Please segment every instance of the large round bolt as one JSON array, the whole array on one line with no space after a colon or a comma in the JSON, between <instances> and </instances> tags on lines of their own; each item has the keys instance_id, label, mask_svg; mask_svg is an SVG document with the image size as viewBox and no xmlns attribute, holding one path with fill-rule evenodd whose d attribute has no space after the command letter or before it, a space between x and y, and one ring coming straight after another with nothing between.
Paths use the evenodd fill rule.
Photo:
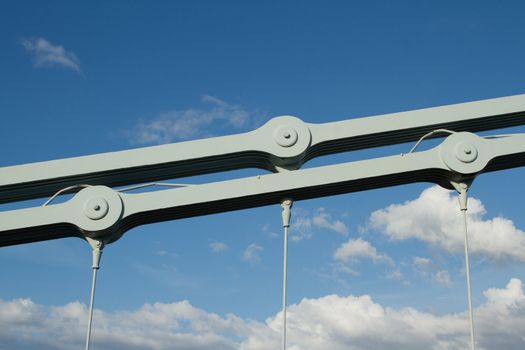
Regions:
<instances>
[{"instance_id":1,"label":"large round bolt","mask_svg":"<svg viewBox=\"0 0 525 350\"><path fill-rule=\"evenodd\" d=\"M101 197L94 197L86 201L84 207L84 212L86 216L90 219L94 220L98 220L104 218L107 214L109 210L109 206L107 201Z\"/></svg>"},{"instance_id":2,"label":"large round bolt","mask_svg":"<svg viewBox=\"0 0 525 350\"><path fill-rule=\"evenodd\" d=\"M274 130L274 138L278 145L282 146L283 147L290 147L297 143L298 138L298 134L296 130L292 127L284 125L285 126L280 126Z\"/></svg>"},{"instance_id":3,"label":"large round bolt","mask_svg":"<svg viewBox=\"0 0 525 350\"><path fill-rule=\"evenodd\" d=\"M478 152L476 148L473 144L466 142L459 142L455 148L455 154L457 159L464 163L470 163L477 159L478 153Z\"/></svg>"}]
</instances>

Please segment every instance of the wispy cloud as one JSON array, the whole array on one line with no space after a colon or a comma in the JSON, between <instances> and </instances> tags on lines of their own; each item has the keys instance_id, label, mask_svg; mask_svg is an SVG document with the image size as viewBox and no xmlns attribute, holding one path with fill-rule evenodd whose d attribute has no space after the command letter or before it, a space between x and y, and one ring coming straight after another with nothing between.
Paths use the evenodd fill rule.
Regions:
<instances>
[{"instance_id":1,"label":"wispy cloud","mask_svg":"<svg viewBox=\"0 0 525 350\"><path fill-rule=\"evenodd\" d=\"M351 349L355 350L374 349L464 349L468 347L468 318L466 312L449 313L438 315L408 307L398 308L381 305L368 295L354 296L330 295L318 298L305 298L296 304L289 305L288 337L290 349ZM268 350L278 348L282 323L282 313L277 313L263 322L245 319L232 314L221 316L196 307L186 300L177 302L146 304L135 310L108 313L97 309L94 316L93 345L99 350L120 349L151 349L166 350L175 347L191 350L218 349ZM87 318L87 306L78 302L50 307L38 304L28 299L17 299L9 301L0 300L0 342L4 348L13 350L30 349L76 349L82 346ZM489 288L483 293L485 300L475 309L478 345L480 349L523 349L525 328L525 297L520 279L512 279L502 288Z\"/></svg>"},{"instance_id":2,"label":"wispy cloud","mask_svg":"<svg viewBox=\"0 0 525 350\"><path fill-rule=\"evenodd\" d=\"M321 207L314 216L312 220L313 224L321 228L325 228L346 236L349 231L345 223L340 220L332 219L331 214L327 213L325 209Z\"/></svg>"},{"instance_id":3,"label":"wispy cloud","mask_svg":"<svg viewBox=\"0 0 525 350\"><path fill-rule=\"evenodd\" d=\"M308 210L298 207L293 209L292 218L292 222L290 226L291 237L292 241L297 242L311 238L313 234L313 228L324 229L336 232L344 236L348 235L349 230L345 223L338 219L334 219L331 214L326 211L323 207L318 208L312 215Z\"/></svg>"},{"instance_id":4,"label":"wispy cloud","mask_svg":"<svg viewBox=\"0 0 525 350\"><path fill-rule=\"evenodd\" d=\"M260 254L264 249L260 245L253 243L252 243L244 250L242 259L249 262L256 262L260 261Z\"/></svg>"},{"instance_id":5,"label":"wispy cloud","mask_svg":"<svg viewBox=\"0 0 525 350\"><path fill-rule=\"evenodd\" d=\"M413 264L418 267L422 267L425 268L433 265L432 261L431 259L417 256L413 257Z\"/></svg>"},{"instance_id":6,"label":"wispy cloud","mask_svg":"<svg viewBox=\"0 0 525 350\"><path fill-rule=\"evenodd\" d=\"M462 252L464 244L464 240L457 196L451 192L437 186L433 186L423 191L418 198L401 204L393 204L383 209L375 211L370 217L370 226L386 235L393 240L405 240L414 238L442 248L450 252ZM511 220L501 217L495 217L491 219L484 219L486 212L482 202L474 197L469 198L468 218L469 248L472 253L482 255L495 260L513 259L519 261L525 261L525 232L517 228Z\"/></svg>"},{"instance_id":7,"label":"wispy cloud","mask_svg":"<svg viewBox=\"0 0 525 350\"><path fill-rule=\"evenodd\" d=\"M33 38L29 39L22 39L21 43L27 52L31 53L33 57L34 68L44 68L61 67L73 70L78 73L82 73L80 66L80 62L77 56L72 52L65 49L60 45L54 45L45 39L43 38Z\"/></svg>"},{"instance_id":8,"label":"wispy cloud","mask_svg":"<svg viewBox=\"0 0 525 350\"><path fill-rule=\"evenodd\" d=\"M216 97L205 95L201 99L203 106L202 108L191 108L183 110L173 110L162 113L154 119L141 121L132 129L125 132L130 142L136 144L160 144L178 141L212 136L232 128L237 130L246 126L250 119L251 113L246 110L242 106L228 103Z\"/></svg>"},{"instance_id":9,"label":"wispy cloud","mask_svg":"<svg viewBox=\"0 0 525 350\"><path fill-rule=\"evenodd\" d=\"M433 276L434 281L439 284L447 286L451 286L452 284L451 278L449 272L446 270L438 270Z\"/></svg>"},{"instance_id":10,"label":"wispy cloud","mask_svg":"<svg viewBox=\"0 0 525 350\"><path fill-rule=\"evenodd\" d=\"M306 210L300 207L297 207L292 210L292 221L290 227L290 232L292 241L297 242L301 241L305 239L309 239L313 236L312 229L312 220L309 211Z\"/></svg>"},{"instance_id":11,"label":"wispy cloud","mask_svg":"<svg viewBox=\"0 0 525 350\"><path fill-rule=\"evenodd\" d=\"M425 278L428 278L434 282L441 285L449 287L452 286L452 280L450 274L446 269L442 269L431 260L432 259L417 256L412 258L412 262L417 274Z\"/></svg>"},{"instance_id":12,"label":"wispy cloud","mask_svg":"<svg viewBox=\"0 0 525 350\"><path fill-rule=\"evenodd\" d=\"M225 251L228 249L228 245L222 242L213 242L209 244L210 249L214 252L217 253Z\"/></svg>"}]
</instances>

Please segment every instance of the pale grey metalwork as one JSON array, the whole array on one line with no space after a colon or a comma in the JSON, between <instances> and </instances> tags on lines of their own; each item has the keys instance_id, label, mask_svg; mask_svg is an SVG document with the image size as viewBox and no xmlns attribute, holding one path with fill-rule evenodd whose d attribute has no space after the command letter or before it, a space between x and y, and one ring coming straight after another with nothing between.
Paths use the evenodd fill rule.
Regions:
<instances>
[{"instance_id":1,"label":"pale grey metalwork","mask_svg":"<svg viewBox=\"0 0 525 350\"><path fill-rule=\"evenodd\" d=\"M243 134L109 153L0 168L0 203L36 198L69 191L78 186L84 187L68 201L58 204L0 212L0 246L12 245L75 236L100 244L99 250L94 245L93 288L102 246L116 241L128 230L138 225L279 203L286 199L299 200L418 182L433 182L449 189L460 183L469 184L481 173L525 166L525 134L480 137L470 132L525 125L525 94L508 97L322 124L309 124L289 115L273 118L259 129ZM442 130L451 133L441 144L427 151L413 152L419 143L407 154L365 160L308 169L298 170L306 161L322 155L388 145L437 136ZM136 184L125 191L152 185L143 183L248 167L263 168L276 173L197 185L171 185L177 188L145 193L123 193L110 187ZM285 288L283 294L283 316L286 310ZM472 317L471 311L471 343L474 347ZM85 346L89 347L90 326ZM95 299L92 289L91 306ZM468 248L466 244L466 257L468 265ZM286 274L282 286L286 287ZM287 343L284 333L283 346Z\"/></svg>"},{"instance_id":2,"label":"pale grey metalwork","mask_svg":"<svg viewBox=\"0 0 525 350\"><path fill-rule=\"evenodd\" d=\"M120 193L106 186L93 186L82 189L71 200L59 204L0 212L0 246L10 245L73 236L97 238L104 237L110 243L135 226L156 222L183 218L280 203L282 198L293 198L293 201L417 182L433 182L452 190L451 181L460 182L474 177L480 173L505 169L525 165L525 134L499 137L483 138L467 132L459 132L449 136L438 146L425 151L307 169L251 177L137 194Z\"/></svg>"},{"instance_id":3,"label":"pale grey metalwork","mask_svg":"<svg viewBox=\"0 0 525 350\"><path fill-rule=\"evenodd\" d=\"M425 133L442 128L458 131L482 131L525 124L525 95L513 96L452 105L321 124L304 123L298 118L287 116L273 118L259 129L242 134L87 156L5 167L0 168L0 203L49 196L65 187L82 183L94 185L105 185L110 187L175 178L248 167L255 167L276 171L276 167L298 168L308 160L322 155L418 140Z\"/></svg>"}]
</instances>

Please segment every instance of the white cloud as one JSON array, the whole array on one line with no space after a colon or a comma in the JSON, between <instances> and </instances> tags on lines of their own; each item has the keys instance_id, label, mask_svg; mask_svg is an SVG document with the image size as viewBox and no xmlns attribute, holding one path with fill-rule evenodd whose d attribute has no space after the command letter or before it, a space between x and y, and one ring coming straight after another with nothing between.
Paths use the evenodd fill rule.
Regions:
<instances>
[{"instance_id":1,"label":"white cloud","mask_svg":"<svg viewBox=\"0 0 525 350\"><path fill-rule=\"evenodd\" d=\"M323 228L329 229L346 236L349 230L346 225L340 220L333 220L330 214L325 211L325 209L321 207L313 217L312 221L314 225Z\"/></svg>"},{"instance_id":2,"label":"white cloud","mask_svg":"<svg viewBox=\"0 0 525 350\"><path fill-rule=\"evenodd\" d=\"M523 284L521 280L515 278L510 280L505 289L491 288L487 290L483 293L487 299L487 303L485 308L492 306L500 305L509 306L515 306L518 308L521 304L525 303L525 297L523 293Z\"/></svg>"},{"instance_id":3,"label":"white cloud","mask_svg":"<svg viewBox=\"0 0 525 350\"><path fill-rule=\"evenodd\" d=\"M404 275L398 267L395 267L395 268L391 270L386 273L386 278L393 280L402 281L403 281L403 283L407 285L410 284L409 281L405 280L405 276Z\"/></svg>"},{"instance_id":4,"label":"white cloud","mask_svg":"<svg viewBox=\"0 0 525 350\"><path fill-rule=\"evenodd\" d=\"M376 248L369 242L360 238L357 239L350 239L337 248L334 254L334 259L340 261L347 262L355 260L364 259L362 258L369 259L375 262L386 261L392 261L389 257L384 254L378 253Z\"/></svg>"},{"instance_id":5,"label":"white cloud","mask_svg":"<svg viewBox=\"0 0 525 350\"><path fill-rule=\"evenodd\" d=\"M440 284L447 286L451 286L452 284L451 278L449 272L446 270L439 270L433 275L434 281Z\"/></svg>"},{"instance_id":6,"label":"white cloud","mask_svg":"<svg viewBox=\"0 0 525 350\"><path fill-rule=\"evenodd\" d=\"M334 266L338 272L343 272L352 275L359 275L359 273L349 266L357 263L361 260L366 259L370 260L374 263L382 263L387 265L391 268L386 273L385 277L389 279L398 280L403 280L404 276L400 269L396 265L394 261L386 254L379 253L375 247L369 242L361 238L351 239L341 245L334 251L333 259L337 262Z\"/></svg>"},{"instance_id":7,"label":"white cloud","mask_svg":"<svg viewBox=\"0 0 525 350\"><path fill-rule=\"evenodd\" d=\"M43 38L32 38L30 39L23 39L21 42L26 51L32 53L35 67L62 67L76 71L77 73L81 73L80 62L76 55L72 52L66 50L61 46L52 44Z\"/></svg>"},{"instance_id":8,"label":"white cloud","mask_svg":"<svg viewBox=\"0 0 525 350\"><path fill-rule=\"evenodd\" d=\"M280 235L275 232L271 230L271 228L270 224L264 224L261 229L261 231L266 233L270 238L278 238ZM282 233L281 234L282 236Z\"/></svg>"},{"instance_id":9,"label":"white cloud","mask_svg":"<svg viewBox=\"0 0 525 350\"><path fill-rule=\"evenodd\" d=\"M323 207L318 208L314 214L310 214L310 212L300 207L298 207L293 209L292 216L292 222L290 226L291 239L296 243L305 239L310 239L313 235L313 228L327 229L338 233L347 236L349 230L345 223L337 219L332 219L332 215L326 211Z\"/></svg>"},{"instance_id":10,"label":"white cloud","mask_svg":"<svg viewBox=\"0 0 525 350\"><path fill-rule=\"evenodd\" d=\"M228 245L224 243L220 242L211 242L209 246L213 252L222 252L227 250L228 249Z\"/></svg>"},{"instance_id":11,"label":"white cloud","mask_svg":"<svg viewBox=\"0 0 525 350\"><path fill-rule=\"evenodd\" d=\"M251 262L256 262L260 261L260 253L264 250L261 246L254 243L251 243L245 250L243 254L243 260Z\"/></svg>"},{"instance_id":12,"label":"white cloud","mask_svg":"<svg viewBox=\"0 0 525 350\"><path fill-rule=\"evenodd\" d=\"M335 266L336 271L345 273L349 275L355 276L359 276L360 274L352 268L347 265L342 264L340 265Z\"/></svg>"},{"instance_id":13,"label":"white cloud","mask_svg":"<svg viewBox=\"0 0 525 350\"><path fill-rule=\"evenodd\" d=\"M430 259L422 257L417 256L413 258L413 265L417 268L416 271L419 275L429 279L438 284L449 287L452 286L452 282L450 274L447 270L441 269Z\"/></svg>"},{"instance_id":14,"label":"white cloud","mask_svg":"<svg viewBox=\"0 0 525 350\"><path fill-rule=\"evenodd\" d=\"M117 312L110 314L97 310L94 315L93 348L102 349L124 348L129 349L171 349L175 343L179 349L236 349L235 343L228 338L229 333L245 327L249 324L232 315L222 318L215 314L209 313L194 307L186 301L170 304L157 303L145 305L133 312ZM45 307L38 305L27 299L19 299L8 302L0 301L0 342L8 349L78 349L83 341L87 318L87 309L85 305L78 302L71 303L61 307Z\"/></svg>"},{"instance_id":15,"label":"white cloud","mask_svg":"<svg viewBox=\"0 0 525 350\"><path fill-rule=\"evenodd\" d=\"M400 204L393 204L383 209L373 212L370 217L370 226L388 236L393 240L403 240L415 238L451 252L459 252L463 250L464 239L458 202L455 193L443 189L437 186L433 186L423 191L417 199ZM495 217L491 219L483 219L486 211L481 201L470 196L468 206L468 222L469 248L472 253L483 255L495 260L511 259L525 261L525 232L515 227L511 220L501 217Z\"/></svg>"},{"instance_id":16,"label":"white cloud","mask_svg":"<svg viewBox=\"0 0 525 350\"><path fill-rule=\"evenodd\" d=\"M414 265L422 267L427 267L432 265L432 261L430 259L416 256L417 257L413 257L413 261Z\"/></svg>"},{"instance_id":17,"label":"white cloud","mask_svg":"<svg viewBox=\"0 0 525 350\"><path fill-rule=\"evenodd\" d=\"M312 220L308 211L300 207L292 209L292 221L289 229L292 241L297 242L301 241L305 239L309 239L313 236L312 229Z\"/></svg>"},{"instance_id":18,"label":"white cloud","mask_svg":"<svg viewBox=\"0 0 525 350\"><path fill-rule=\"evenodd\" d=\"M330 295L315 299L304 299L288 308L288 332L289 350L324 350L405 349L458 350L468 348L468 324L466 312L437 315L407 307L398 309L377 304L370 296L347 296ZM93 348L104 350L120 348L165 350L175 347L188 350L207 349L230 350L272 350L279 347L282 322L281 312L263 322L243 319L231 314L220 316L195 307L187 301L182 302L146 304L136 310L107 313L96 309L94 317ZM12 350L53 349L77 349L82 346L87 318L86 305L76 302L56 307L38 305L27 299L17 299L10 301L0 301L0 342L4 348ZM483 292L486 300L474 310L478 347L482 349L523 349L525 345L525 299L522 282L512 278L504 288L491 288Z\"/></svg>"},{"instance_id":19,"label":"white cloud","mask_svg":"<svg viewBox=\"0 0 525 350\"><path fill-rule=\"evenodd\" d=\"M212 96L204 95L201 100L207 108L203 109L196 109L192 108L184 110L174 110L162 113L155 119L141 122L132 130L126 132L131 142L139 144L159 144L171 142L212 136L211 130L223 129L224 125L238 129L244 127L248 122L250 118L250 113L238 105L233 105Z\"/></svg>"}]
</instances>

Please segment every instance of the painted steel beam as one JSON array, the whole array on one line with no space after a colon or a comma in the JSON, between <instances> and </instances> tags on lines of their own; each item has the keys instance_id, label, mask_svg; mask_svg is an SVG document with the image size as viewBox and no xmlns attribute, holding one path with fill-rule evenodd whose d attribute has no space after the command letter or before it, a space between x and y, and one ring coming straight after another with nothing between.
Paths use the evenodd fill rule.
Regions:
<instances>
[{"instance_id":1,"label":"painted steel beam","mask_svg":"<svg viewBox=\"0 0 525 350\"><path fill-rule=\"evenodd\" d=\"M0 212L0 246L12 245L72 236L98 238L102 237L108 242L114 241L127 231L136 226L167 220L172 220L255 207L279 203L283 198L291 198L295 201L418 182L431 182L452 189L450 182L470 181L483 172L496 171L525 165L525 134L500 137L482 138L471 133L461 132L449 136L439 146L425 151L347 163L211 183L166 190L133 194L120 193L106 186L93 186L82 190L67 202L49 206Z\"/></svg>"},{"instance_id":2,"label":"painted steel beam","mask_svg":"<svg viewBox=\"0 0 525 350\"><path fill-rule=\"evenodd\" d=\"M275 171L279 168L297 169L308 160L328 154L388 145L416 140L424 133L440 128L473 132L521 125L525 124L525 95L513 96L452 105L321 124L304 123L300 119L288 116L276 117L258 129L247 133L101 154L4 167L0 169L0 203L4 203L48 196L65 187L79 184L102 185L112 187L138 183L177 178L250 167L260 168Z\"/></svg>"}]
</instances>

